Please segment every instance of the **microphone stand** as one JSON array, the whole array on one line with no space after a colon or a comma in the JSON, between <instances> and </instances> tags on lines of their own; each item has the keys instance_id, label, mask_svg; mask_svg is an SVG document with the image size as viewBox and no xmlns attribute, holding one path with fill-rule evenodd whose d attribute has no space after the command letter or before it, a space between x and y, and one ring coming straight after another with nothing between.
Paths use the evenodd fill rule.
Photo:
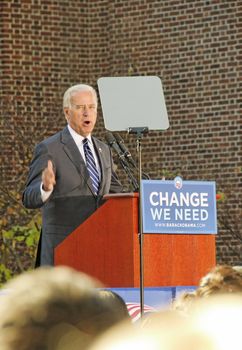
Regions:
<instances>
[{"instance_id":1,"label":"microphone stand","mask_svg":"<svg viewBox=\"0 0 242 350\"><path fill-rule=\"evenodd\" d=\"M120 146L116 141L116 140L112 134L111 132L107 133L105 138L106 138L107 143L117 154L120 162L122 166L129 178L130 183L132 183L133 189L134 192L138 191L139 185L131 169L130 168L128 161L126 161L125 155L122 148Z\"/></svg>"},{"instance_id":2,"label":"microphone stand","mask_svg":"<svg viewBox=\"0 0 242 350\"><path fill-rule=\"evenodd\" d=\"M124 159L120 156L119 155L119 159L122 166L124 170L127 174L131 183L132 183L134 193L135 191L136 193L139 189L139 185L134 175L129 167L130 166L127 166L125 159Z\"/></svg>"},{"instance_id":3,"label":"microphone stand","mask_svg":"<svg viewBox=\"0 0 242 350\"><path fill-rule=\"evenodd\" d=\"M128 128L128 133L131 134L136 134L136 139L138 158L138 167L139 189L139 224L139 235L138 233L139 240L139 244L140 266L140 307L141 317L143 317L144 313L144 267L143 246L143 228L142 207L142 185L141 187L142 181L142 161L141 152L142 154L141 140L144 134L147 134L149 130L148 127L132 127Z\"/></svg>"},{"instance_id":4,"label":"microphone stand","mask_svg":"<svg viewBox=\"0 0 242 350\"><path fill-rule=\"evenodd\" d=\"M119 134L116 134L115 136L116 142L119 146L122 151L123 151L123 154L128 163L136 170L138 169L136 164L133 159L130 153L126 147L125 148L124 141ZM149 179L150 179L149 175L143 172L142 174L142 178Z\"/></svg>"},{"instance_id":5,"label":"microphone stand","mask_svg":"<svg viewBox=\"0 0 242 350\"><path fill-rule=\"evenodd\" d=\"M150 178L150 176L146 173L142 171L142 178L146 179L147 180L151 179ZM134 167L137 169L137 166ZM137 151L139 152L138 149ZM137 147L138 147L138 146L137 145Z\"/></svg>"}]
</instances>

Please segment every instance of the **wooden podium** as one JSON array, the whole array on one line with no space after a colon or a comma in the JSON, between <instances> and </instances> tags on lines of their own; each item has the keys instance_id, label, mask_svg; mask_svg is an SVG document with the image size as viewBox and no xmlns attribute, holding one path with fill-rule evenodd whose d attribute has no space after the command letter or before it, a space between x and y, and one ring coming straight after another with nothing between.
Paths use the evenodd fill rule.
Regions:
<instances>
[{"instance_id":1,"label":"wooden podium","mask_svg":"<svg viewBox=\"0 0 242 350\"><path fill-rule=\"evenodd\" d=\"M138 228L138 194L133 194L111 195L101 207L65 239L55 250L55 265L67 265L97 278L108 287L139 287L139 251ZM144 287L174 286L196 286L200 278L210 270L215 264L215 235L144 234L143 241L144 263Z\"/></svg>"}]
</instances>

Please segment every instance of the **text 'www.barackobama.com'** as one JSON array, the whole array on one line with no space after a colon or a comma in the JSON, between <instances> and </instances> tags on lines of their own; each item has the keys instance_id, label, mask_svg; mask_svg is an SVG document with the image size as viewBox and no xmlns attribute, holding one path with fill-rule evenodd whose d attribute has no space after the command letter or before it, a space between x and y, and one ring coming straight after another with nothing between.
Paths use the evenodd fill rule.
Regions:
<instances>
[{"instance_id":1,"label":"text 'www.barackobama.com'","mask_svg":"<svg viewBox=\"0 0 242 350\"><path fill-rule=\"evenodd\" d=\"M205 227L206 225L202 223L154 223L155 227L184 227L188 228L193 227Z\"/></svg>"}]
</instances>

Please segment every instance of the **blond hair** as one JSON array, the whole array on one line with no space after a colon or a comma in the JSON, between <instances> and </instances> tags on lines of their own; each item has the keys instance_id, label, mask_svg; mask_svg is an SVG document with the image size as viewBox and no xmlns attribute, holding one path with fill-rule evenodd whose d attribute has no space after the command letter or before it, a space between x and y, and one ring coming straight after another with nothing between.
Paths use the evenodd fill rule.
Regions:
<instances>
[{"instance_id":1,"label":"blond hair","mask_svg":"<svg viewBox=\"0 0 242 350\"><path fill-rule=\"evenodd\" d=\"M228 265L218 265L211 270L208 274L201 278L198 288L196 292L199 297L203 296L207 296L219 293L242 293L242 272L233 267Z\"/></svg>"}]
</instances>

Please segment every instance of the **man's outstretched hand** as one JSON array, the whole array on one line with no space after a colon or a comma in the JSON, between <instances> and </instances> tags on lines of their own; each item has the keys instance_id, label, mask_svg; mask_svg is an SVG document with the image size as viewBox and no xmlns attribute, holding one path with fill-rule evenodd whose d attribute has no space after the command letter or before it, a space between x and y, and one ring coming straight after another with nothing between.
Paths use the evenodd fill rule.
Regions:
<instances>
[{"instance_id":1,"label":"man's outstretched hand","mask_svg":"<svg viewBox=\"0 0 242 350\"><path fill-rule=\"evenodd\" d=\"M42 174L43 190L46 191L52 191L56 183L54 170L53 168L53 164L51 160L48 160L48 164L47 167L43 170Z\"/></svg>"}]
</instances>

